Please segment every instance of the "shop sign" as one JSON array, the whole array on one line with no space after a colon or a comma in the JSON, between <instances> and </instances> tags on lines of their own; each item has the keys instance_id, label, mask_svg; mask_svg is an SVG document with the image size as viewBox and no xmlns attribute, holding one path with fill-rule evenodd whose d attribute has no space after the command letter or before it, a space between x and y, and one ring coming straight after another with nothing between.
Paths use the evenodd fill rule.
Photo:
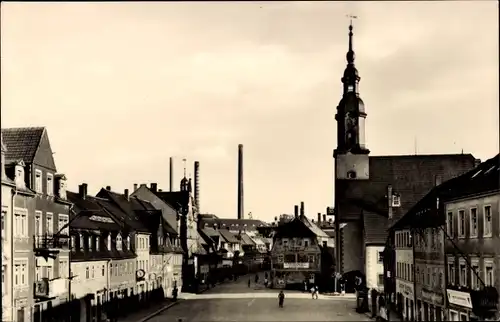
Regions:
<instances>
[{"instance_id":1,"label":"shop sign","mask_svg":"<svg viewBox=\"0 0 500 322\"><path fill-rule=\"evenodd\" d=\"M453 290L447 289L447 295L449 303L452 304L472 309L472 305L471 296L469 292L464 292Z\"/></svg>"},{"instance_id":2,"label":"shop sign","mask_svg":"<svg viewBox=\"0 0 500 322\"><path fill-rule=\"evenodd\" d=\"M407 297L408 297L412 296L414 292L414 288L412 284L406 282L400 281L398 281L396 285L396 292L399 293L403 294Z\"/></svg>"},{"instance_id":3,"label":"shop sign","mask_svg":"<svg viewBox=\"0 0 500 322\"><path fill-rule=\"evenodd\" d=\"M309 267L309 263L305 262L306 263L302 263L298 262L299 263L285 263L283 264L285 269L308 269Z\"/></svg>"},{"instance_id":4,"label":"shop sign","mask_svg":"<svg viewBox=\"0 0 500 322\"><path fill-rule=\"evenodd\" d=\"M433 303L439 305L443 305L444 303L444 299L442 294L438 294L431 291L425 290L427 289L422 289L421 294L421 298L425 300Z\"/></svg>"}]
</instances>

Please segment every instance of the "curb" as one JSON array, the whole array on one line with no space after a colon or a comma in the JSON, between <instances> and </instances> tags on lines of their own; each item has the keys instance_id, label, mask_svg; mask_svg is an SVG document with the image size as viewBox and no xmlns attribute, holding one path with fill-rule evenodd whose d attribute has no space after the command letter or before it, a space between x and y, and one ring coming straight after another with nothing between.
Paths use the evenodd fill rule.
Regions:
<instances>
[{"instance_id":1,"label":"curb","mask_svg":"<svg viewBox=\"0 0 500 322\"><path fill-rule=\"evenodd\" d=\"M181 300L178 299L177 301L169 304L161 308L145 317L135 322L143 322L147 321L163 312L168 309L180 303Z\"/></svg>"}]
</instances>

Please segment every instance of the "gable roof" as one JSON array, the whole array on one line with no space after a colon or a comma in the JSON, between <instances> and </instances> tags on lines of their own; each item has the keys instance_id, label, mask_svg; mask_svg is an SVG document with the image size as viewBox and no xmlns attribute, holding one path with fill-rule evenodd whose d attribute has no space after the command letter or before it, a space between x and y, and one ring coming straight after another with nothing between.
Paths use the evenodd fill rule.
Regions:
<instances>
[{"instance_id":1,"label":"gable roof","mask_svg":"<svg viewBox=\"0 0 500 322\"><path fill-rule=\"evenodd\" d=\"M433 227L443 225L445 220L444 216L436 216L439 212L438 205L438 200L441 205L446 202L465 197L500 191L500 154L482 163L477 167L459 176L446 181L432 189L420 200L398 221L390 229L401 229L409 226L416 227Z\"/></svg>"},{"instance_id":2,"label":"gable roof","mask_svg":"<svg viewBox=\"0 0 500 322\"><path fill-rule=\"evenodd\" d=\"M229 243L232 243L239 244L240 242L233 233L226 229L219 229L218 231L221 236Z\"/></svg>"},{"instance_id":3,"label":"gable roof","mask_svg":"<svg viewBox=\"0 0 500 322\"><path fill-rule=\"evenodd\" d=\"M116 212L112 214L102 205L108 202L92 196L87 196L83 200L78 193L67 191L67 199L73 203L73 209L74 213L77 217L70 221L70 228L95 230L120 231L124 228L124 224L116 220L113 216L122 216ZM113 222L106 222L89 219L93 216L103 217L111 219ZM114 209L112 210L120 212L118 211L120 210Z\"/></svg>"},{"instance_id":4,"label":"gable roof","mask_svg":"<svg viewBox=\"0 0 500 322\"><path fill-rule=\"evenodd\" d=\"M121 219L126 224L131 227L135 230L139 232L149 232L146 226L142 223L141 219L138 214L134 210L133 205L124 195L113 192L102 188L98 193L97 197L103 198L108 200L112 203L114 208L119 208L124 215ZM105 206L108 207L108 205Z\"/></svg>"},{"instance_id":5,"label":"gable roof","mask_svg":"<svg viewBox=\"0 0 500 322\"><path fill-rule=\"evenodd\" d=\"M165 220L163 220L162 211L157 209L148 201L140 199L135 196L130 196L129 200L134 210L139 216L140 219L144 219L145 221L150 222L152 216L159 220L161 219L162 226L167 233L172 236L176 236L178 235L175 229ZM156 223L159 224L159 222Z\"/></svg>"},{"instance_id":6,"label":"gable roof","mask_svg":"<svg viewBox=\"0 0 500 322\"><path fill-rule=\"evenodd\" d=\"M45 131L45 127L27 127L23 128L6 128L1 130L3 139L7 149L5 157L7 161L22 160L26 163L33 163L37 151L42 137Z\"/></svg>"},{"instance_id":7,"label":"gable roof","mask_svg":"<svg viewBox=\"0 0 500 322\"><path fill-rule=\"evenodd\" d=\"M240 240L242 245L251 246L255 246L256 244L252 239L252 238L245 233L241 233L240 235L239 233Z\"/></svg>"},{"instance_id":8,"label":"gable roof","mask_svg":"<svg viewBox=\"0 0 500 322\"><path fill-rule=\"evenodd\" d=\"M387 236L388 221L387 217L388 209L387 191L389 183L392 187L393 193L400 194L401 206L393 209L393 217L395 221L399 219L434 187L436 176L440 176L443 181L451 179L468 171L475 166L475 158L470 154L445 154L441 155L411 155L389 156L369 156L369 180L337 180L336 185L337 195L339 207L345 212L356 214L368 213L363 219L365 227L365 237L375 243L384 243ZM378 218L372 214L378 214Z\"/></svg>"},{"instance_id":9,"label":"gable roof","mask_svg":"<svg viewBox=\"0 0 500 322\"><path fill-rule=\"evenodd\" d=\"M306 223L298 218L295 218L290 221L276 227L276 233L273 238L283 238L304 237L317 237L317 236L310 227L308 227Z\"/></svg>"},{"instance_id":10,"label":"gable roof","mask_svg":"<svg viewBox=\"0 0 500 322\"><path fill-rule=\"evenodd\" d=\"M181 206L189 203L189 193L185 191L165 192L167 191L153 191L150 189L151 192L178 211L182 210L181 209Z\"/></svg>"},{"instance_id":11,"label":"gable roof","mask_svg":"<svg viewBox=\"0 0 500 322\"><path fill-rule=\"evenodd\" d=\"M318 237L329 238L329 236L321 229L314 223L313 223L311 219L310 219L305 216L300 216L299 218L303 221L306 226Z\"/></svg>"}]
</instances>

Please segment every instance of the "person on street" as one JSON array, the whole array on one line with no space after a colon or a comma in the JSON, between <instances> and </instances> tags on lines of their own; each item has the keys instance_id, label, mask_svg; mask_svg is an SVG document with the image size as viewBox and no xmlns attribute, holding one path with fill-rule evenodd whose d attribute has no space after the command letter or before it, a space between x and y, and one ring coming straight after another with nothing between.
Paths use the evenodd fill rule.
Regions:
<instances>
[{"instance_id":1,"label":"person on street","mask_svg":"<svg viewBox=\"0 0 500 322\"><path fill-rule=\"evenodd\" d=\"M259 277L257 273L255 276L255 284L257 284L259 280Z\"/></svg>"},{"instance_id":2,"label":"person on street","mask_svg":"<svg viewBox=\"0 0 500 322\"><path fill-rule=\"evenodd\" d=\"M316 299L318 299L319 289L317 285L315 286L314 287L314 296L312 296Z\"/></svg>"},{"instance_id":3,"label":"person on street","mask_svg":"<svg viewBox=\"0 0 500 322\"><path fill-rule=\"evenodd\" d=\"M172 292L172 296L174 301L176 301L177 300L178 292L177 286L175 286Z\"/></svg>"},{"instance_id":4,"label":"person on street","mask_svg":"<svg viewBox=\"0 0 500 322\"><path fill-rule=\"evenodd\" d=\"M268 284L268 280L269 279L265 278L264 283L264 284L267 289Z\"/></svg>"},{"instance_id":5,"label":"person on street","mask_svg":"<svg viewBox=\"0 0 500 322\"><path fill-rule=\"evenodd\" d=\"M279 307L282 308L283 308L284 300L285 296L283 291L280 291L279 296L278 294L279 303Z\"/></svg>"},{"instance_id":6,"label":"person on street","mask_svg":"<svg viewBox=\"0 0 500 322\"><path fill-rule=\"evenodd\" d=\"M304 292L307 292L308 288L307 282L305 280L304 282Z\"/></svg>"},{"instance_id":7,"label":"person on street","mask_svg":"<svg viewBox=\"0 0 500 322\"><path fill-rule=\"evenodd\" d=\"M251 280L252 279L248 278L248 288L252 287L251 286Z\"/></svg>"}]
</instances>

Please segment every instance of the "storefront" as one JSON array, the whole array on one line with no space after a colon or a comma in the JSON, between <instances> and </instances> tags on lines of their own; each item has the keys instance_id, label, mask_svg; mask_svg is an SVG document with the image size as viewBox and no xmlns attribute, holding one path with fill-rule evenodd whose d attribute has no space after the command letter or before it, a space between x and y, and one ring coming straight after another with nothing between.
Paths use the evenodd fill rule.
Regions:
<instances>
[{"instance_id":1,"label":"storefront","mask_svg":"<svg viewBox=\"0 0 500 322\"><path fill-rule=\"evenodd\" d=\"M396 291L397 297L399 297L398 301L400 304L401 312L405 320L413 321L415 317L414 293L414 285L410 282L398 279L396 281Z\"/></svg>"},{"instance_id":2,"label":"storefront","mask_svg":"<svg viewBox=\"0 0 500 322\"><path fill-rule=\"evenodd\" d=\"M418 298L416 312L417 310L418 315L417 317L419 321L444 321L446 320L445 316L444 303L445 305L444 296L442 293L437 293L422 287L417 297Z\"/></svg>"},{"instance_id":3,"label":"storefront","mask_svg":"<svg viewBox=\"0 0 500 322\"><path fill-rule=\"evenodd\" d=\"M447 289L448 309L448 321L469 321L472 309L472 302L470 293L468 292L459 291L455 290Z\"/></svg>"}]
</instances>

